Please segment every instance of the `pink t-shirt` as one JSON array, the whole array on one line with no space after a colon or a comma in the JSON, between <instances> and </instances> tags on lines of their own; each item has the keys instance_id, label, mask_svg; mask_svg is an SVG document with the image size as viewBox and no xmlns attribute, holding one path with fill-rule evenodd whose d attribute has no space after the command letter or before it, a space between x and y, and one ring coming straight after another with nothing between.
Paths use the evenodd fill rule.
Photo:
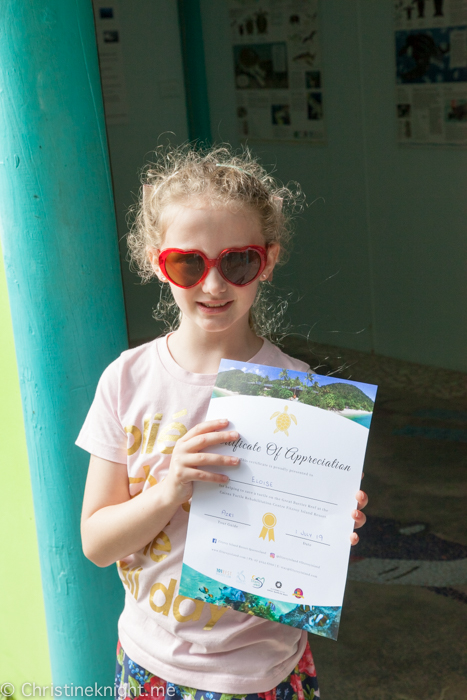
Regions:
<instances>
[{"instance_id":1,"label":"pink t-shirt","mask_svg":"<svg viewBox=\"0 0 467 700\"><path fill-rule=\"evenodd\" d=\"M126 653L134 661L165 680L181 685L218 692L242 694L267 691L280 683L294 668L305 649L307 634L301 630L179 595L178 590L187 527L189 503L179 509L160 533L142 549L117 563L118 572L126 590L125 606L119 621L119 638ZM105 370L99 382L94 400L78 438L76 444L97 457L127 465L130 494L134 496L158 483L166 476L175 442L186 432L205 418L216 375L193 374L182 369L169 353L166 336L125 352ZM250 361L255 363L307 372L308 365L285 354L265 339L262 348Z\"/></svg>"}]
</instances>

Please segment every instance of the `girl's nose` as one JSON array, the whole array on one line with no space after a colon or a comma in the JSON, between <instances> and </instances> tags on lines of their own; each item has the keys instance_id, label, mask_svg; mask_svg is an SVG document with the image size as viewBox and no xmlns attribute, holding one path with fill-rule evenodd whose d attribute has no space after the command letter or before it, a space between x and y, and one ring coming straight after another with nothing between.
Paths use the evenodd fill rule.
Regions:
<instances>
[{"instance_id":1,"label":"girl's nose","mask_svg":"<svg viewBox=\"0 0 467 700\"><path fill-rule=\"evenodd\" d=\"M207 275L202 284L203 292L213 295L226 291L227 287L227 283L226 282L215 267L211 267Z\"/></svg>"}]
</instances>

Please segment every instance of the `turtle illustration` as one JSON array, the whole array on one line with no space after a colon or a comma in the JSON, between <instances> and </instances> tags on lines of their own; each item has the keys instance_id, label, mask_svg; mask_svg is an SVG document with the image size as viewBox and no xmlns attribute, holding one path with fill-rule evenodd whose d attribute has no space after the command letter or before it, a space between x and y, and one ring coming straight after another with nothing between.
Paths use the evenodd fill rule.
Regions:
<instances>
[{"instance_id":1,"label":"turtle illustration","mask_svg":"<svg viewBox=\"0 0 467 700\"><path fill-rule=\"evenodd\" d=\"M285 433L288 437L288 430L291 424L292 419L296 425L297 423L297 418L292 414L287 414L288 406L285 406L283 414L277 411L271 416L270 420L277 417L276 422L276 429L274 433L281 431Z\"/></svg>"}]
</instances>

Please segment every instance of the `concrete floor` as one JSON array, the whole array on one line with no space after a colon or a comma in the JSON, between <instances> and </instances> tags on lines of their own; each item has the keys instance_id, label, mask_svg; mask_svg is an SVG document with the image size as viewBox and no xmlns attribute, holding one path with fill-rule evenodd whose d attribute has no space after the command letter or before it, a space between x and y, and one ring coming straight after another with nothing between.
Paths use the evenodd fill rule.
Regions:
<instances>
[{"instance_id":1,"label":"concrete floor","mask_svg":"<svg viewBox=\"0 0 467 700\"><path fill-rule=\"evenodd\" d=\"M338 369L339 376L379 384L365 467L364 488L371 498L367 509L368 525L360 531L361 541L353 550L338 642L310 635L323 700L467 700L467 375L324 346L310 346L298 339L289 338L284 345L286 352L306 360L322 374Z\"/></svg>"}]
</instances>

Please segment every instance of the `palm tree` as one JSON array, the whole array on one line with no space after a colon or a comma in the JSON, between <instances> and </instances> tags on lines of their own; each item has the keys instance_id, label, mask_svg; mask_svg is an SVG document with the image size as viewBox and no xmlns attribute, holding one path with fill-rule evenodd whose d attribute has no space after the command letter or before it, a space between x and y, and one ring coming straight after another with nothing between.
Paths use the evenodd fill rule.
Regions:
<instances>
[{"instance_id":1,"label":"palm tree","mask_svg":"<svg viewBox=\"0 0 467 700\"><path fill-rule=\"evenodd\" d=\"M291 389L295 381L293 378L291 378L287 369L283 369L280 373L279 375L279 379L282 380L282 386L285 388Z\"/></svg>"}]
</instances>

